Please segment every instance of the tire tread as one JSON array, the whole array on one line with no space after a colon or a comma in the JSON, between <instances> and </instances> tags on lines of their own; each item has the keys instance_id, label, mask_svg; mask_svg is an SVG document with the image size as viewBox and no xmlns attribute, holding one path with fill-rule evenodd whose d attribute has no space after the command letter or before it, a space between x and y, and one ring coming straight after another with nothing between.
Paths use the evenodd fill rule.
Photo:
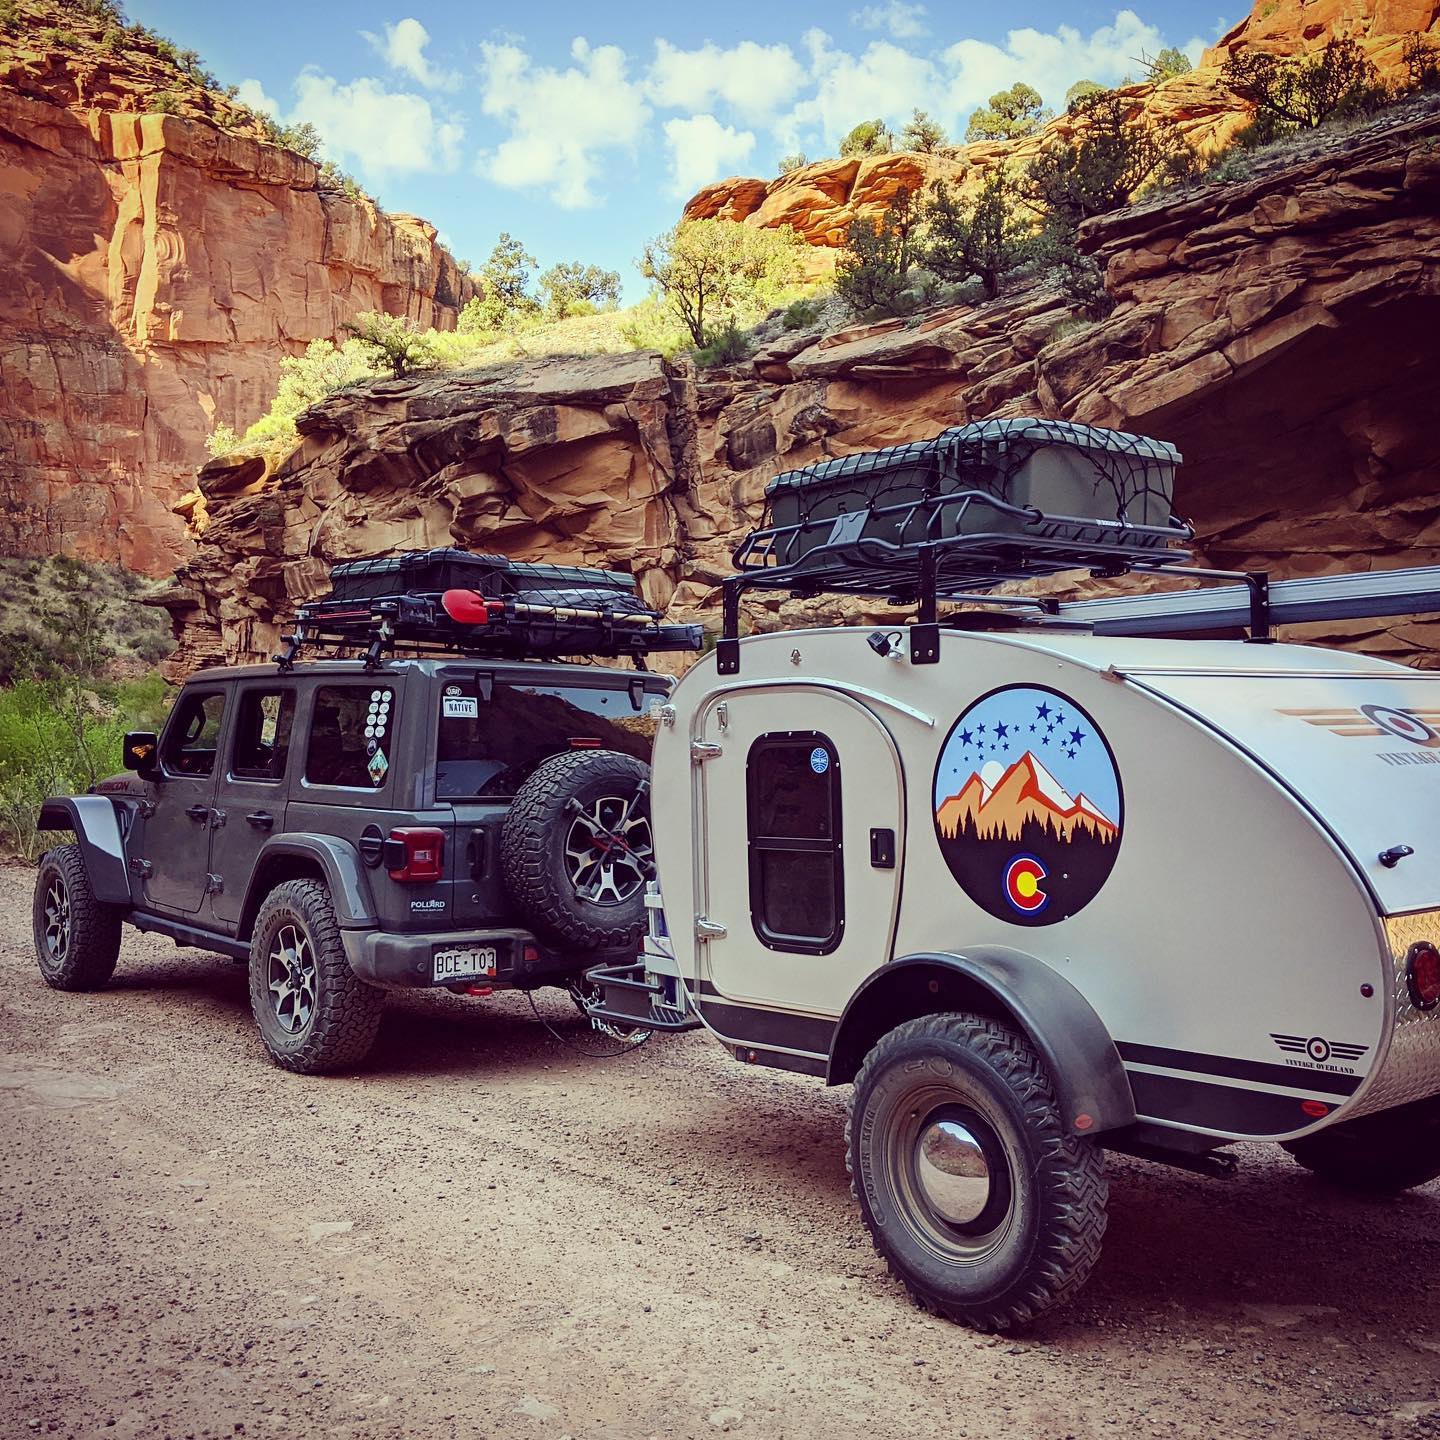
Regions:
<instances>
[{"instance_id":1,"label":"tire tread","mask_svg":"<svg viewBox=\"0 0 1440 1440\"><path fill-rule=\"evenodd\" d=\"M58 970L50 971L41 963L41 975L53 989L75 992L98 990L106 985L114 973L121 943L124 907L102 902L93 894L81 846L72 842L53 849L42 856L37 873L33 911L34 939L38 958L43 952L43 905L46 872L52 868L59 873L69 899L71 932L70 950Z\"/></svg>"}]
</instances>

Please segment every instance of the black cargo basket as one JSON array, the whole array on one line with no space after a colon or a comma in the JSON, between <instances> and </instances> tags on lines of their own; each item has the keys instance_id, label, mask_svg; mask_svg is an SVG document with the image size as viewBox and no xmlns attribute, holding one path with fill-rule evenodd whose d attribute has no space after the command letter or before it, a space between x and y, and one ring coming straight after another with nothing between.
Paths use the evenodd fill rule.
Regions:
<instances>
[{"instance_id":1,"label":"black cargo basket","mask_svg":"<svg viewBox=\"0 0 1440 1440\"><path fill-rule=\"evenodd\" d=\"M617 571L516 561L444 547L349 562L333 567L331 597L300 607L296 627L276 661L287 669L306 646L360 649L371 666L388 652L447 653L514 659L555 659L577 657L631 658L640 667L647 652L699 650L704 637L700 626L667 624L635 594L633 576Z\"/></svg>"},{"instance_id":2,"label":"black cargo basket","mask_svg":"<svg viewBox=\"0 0 1440 1440\"><path fill-rule=\"evenodd\" d=\"M1136 435L1048 419L999 419L952 428L929 440L831 460L777 477L768 487L765 521L741 545L734 556L741 571L776 570L813 578L824 587L883 593L897 588L898 575L923 547L934 546L945 580L966 589L1066 569L1156 557L1168 561L1186 558L1191 531L1171 517L1174 472L1181 458L1170 444Z\"/></svg>"}]
</instances>

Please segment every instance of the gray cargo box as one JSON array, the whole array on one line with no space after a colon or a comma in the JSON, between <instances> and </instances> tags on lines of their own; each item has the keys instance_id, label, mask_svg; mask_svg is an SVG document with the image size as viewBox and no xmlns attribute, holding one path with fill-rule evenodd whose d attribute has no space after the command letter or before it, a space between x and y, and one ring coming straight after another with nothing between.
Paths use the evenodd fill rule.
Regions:
<instances>
[{"instance_id":1,"label":"gray cargo box","mask_svg":"<svg viewBox=\"0 0 1440 1440\"><path fill-rule=\"evenodd\" d=\"M832 460L779 476L767 486L768 528L801 527L788 549L793 558L839 537L880 539L895 544L911 544L963 534L1023 534L1033 528L1035 519L1010 514L984 502L984 497L1040 512L1043 516L1157 527L1170 526L1175 468L1182 458L1169 443L1121 432L1048 419L996 419L948 429L930 440ZM860 516L848 527L832 525L840 516ZM957 497L974 492L983 498L966 504Z\"/></svg>"}]
</instances>

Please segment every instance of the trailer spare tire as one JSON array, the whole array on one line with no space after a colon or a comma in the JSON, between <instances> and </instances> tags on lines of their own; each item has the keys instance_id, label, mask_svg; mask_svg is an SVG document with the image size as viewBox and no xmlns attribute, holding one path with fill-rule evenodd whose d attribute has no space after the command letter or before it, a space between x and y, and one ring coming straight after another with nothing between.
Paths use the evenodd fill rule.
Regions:
<instances>
[{"instance_id":1,"label":"trailer spare tire","mask_svg":"<svg viewBox=\"0 0 1440 1440\"><path fill-rule=\"evenodd\" d=\"M655 874L649 805L649 766L632 756L609 750L586 750L555 755L536 768L517 793L504 822L501 839L502 872L511 897L540 935L551 941L590 951L637 947L645 927L644 885Z\"/></svg>"}]
</instances>

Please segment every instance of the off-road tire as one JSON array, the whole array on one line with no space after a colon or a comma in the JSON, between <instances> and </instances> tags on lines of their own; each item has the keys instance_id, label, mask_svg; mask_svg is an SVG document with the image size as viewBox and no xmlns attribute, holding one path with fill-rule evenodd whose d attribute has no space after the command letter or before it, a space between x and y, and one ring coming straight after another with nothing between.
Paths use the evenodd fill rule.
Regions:
<instances>
[{"instance_id":1,"label":"off-road tire","mask_svg":"<svg viewBox=\"0 0 1440 1440\"><path fill-rule=\"evenodd\" d=\"M636 758L613 750L571 751L551 757L535 769L514 798L501 829L501 869L509 895L531 925L548 940L584 951L615 950L634 952L646 928L643 881L622 903L601 905L578 896L566 863L566 842L575 820L575 804L583 809L603 797L644 789L638 809L648 822L649 767Z\"/></svg>"},{"instance_id":2,"label":"off-road tire","mask_svg":"<svg viewBox=\"0 0 1440 1440\"><path fill-rule=\"evenodd\" d=\"M72 842L48 851L39 861L32 910L35 952L41 975L52 988L64 991L92 991L103 987L112 977L119 953L124 908L99 901L92 890L81 846ZM68 930L64 947L54 952L47 943L47 909L58 886L67 912Z\"/></svg>"},{"instance_id":3,"label":"off-road tire","mask_svg":"<svg viewBox=\"0 0 1440 1440\"><path fill-rule=\"evenodd\" d=\"M249 987L252 1013L270 1058L283 1068L309 1075L328 1073L356 1066L368 1055L380 1024L385 992L360 980L351 969L345 955L330 893L324 884L315 880L293 880L277 886L265 899L255 920L249 962ZM289 925L306 938L313 954L314 1000L306 1021L292 1032L286 1029L275 1009L269 978L270 955L279 935Z\"/></svg>"},{"instance_id":4,"label":"off-road tire","mask_svg":"<svg viewBox=\"0 0 1440 1440\"><path fill-rule=\"evenodd\" d=\"M1097 1262L1106 1225L1108 1186L1099 1147L1066 1131L1049 1074L1028 1040L992 1018L951 1012L909 1020L880 1038L857 1074L846 1116L846 1155L852 1190L877 1251L921 1308L985 1332L1028 1323L1074 1296ZM986 1123L1008 1159L1008 1206L1003 1206L994 1252L967 1260L943 1255L945 1219L927 1208L919 1186L907 1200L893 1150L924 1108L927 1114L960 1111L963 1106ZM943 1236L940 1249L924 1235Z\"/></svg>"},{"instance_id":5,"label":"off-road tire","mask_svg":"<svg viewBox=\"0 0 1440 1440\"><path fill-rule=\"evenodd\" d=\"M1440 1098L1341 1123L1283 1146L1297 1162L1327 1183L1360 1194L1375 1196L1395 1195L1440 1177Z\"/></svg>"}]
</instances>

